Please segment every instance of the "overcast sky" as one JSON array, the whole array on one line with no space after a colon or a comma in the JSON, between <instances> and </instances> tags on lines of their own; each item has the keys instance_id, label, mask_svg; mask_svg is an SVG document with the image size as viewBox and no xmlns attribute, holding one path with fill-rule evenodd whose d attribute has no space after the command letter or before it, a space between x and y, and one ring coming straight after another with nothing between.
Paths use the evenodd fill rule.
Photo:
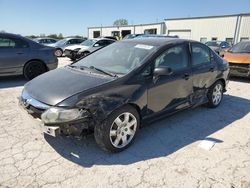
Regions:
<instances>
[{"instance_id":1,"label":"overcast sky","mask_svg":"<svg viewBox=\"0 0 250 188\"><path fill-rule=\"evenodd\" d=\"M250 13L250 0L170 0L128 0L124 1L112 0L0 0L0 31L4 30L8 32L16 33L24 35L61 33L65 36L74 35L87 35L87 27L93 26L112 25L114 20L120 18L124 18L128 20L129 24L136 24L156 22L162 21L166 18L201 16L232 14L243 13Z\"/></svg>"}]
</instances>

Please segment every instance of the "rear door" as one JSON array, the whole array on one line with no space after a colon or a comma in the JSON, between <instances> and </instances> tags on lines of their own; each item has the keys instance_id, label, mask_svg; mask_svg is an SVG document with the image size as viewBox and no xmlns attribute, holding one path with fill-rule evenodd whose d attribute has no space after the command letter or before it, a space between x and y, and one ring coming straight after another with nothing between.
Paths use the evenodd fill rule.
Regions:
<instances>
[{"instance_id":1,"label":"rear door","mask_svg":"<svg viewBox=\"0 0 250 188\"><path fill-rule=\"evenodd\" d=\"M180 44L176 46L172 47L168 49L164 52L156 59L154 63L154 67L163 66L167 66L171 68L173 72L172 75L166 76L160 76L157 80L153 79L148 83L148 109L149 115L151 114L177 110L186 107L190 105L190 97L193 93L192 88L193 90L192 83L192 75L189 58L188 44L186 43L184 44Z\"/></svg>"},{"instance_id":2,"label":"rear door","mask_svg":"<svg viewBox=\"0 0 250 188\"><path fill-rule=\"evenodd\" d=\"M198 105L202 103L203 103L206 98L207 92L209 88L214 82L216 80L217 72L217 68L216 64L213 60L212 51L207 46L200 43L193 42L192 44L191 42L191 52L193 79L193 88L194 92L193 99L193 103Z\"/></svg>"},{"instance_id":3,"label":"rear door","mask_svg":"<svg viewBox=\"0 0 250 188\"><path fill-rule=\"evenodd\" d=\"M17 38L11 37L0 36L0 72L3 73L8 74L17 72L21 70L23 66L29 59L29 44L25 41L21 39Z\"/></svg>"}]
</instances>

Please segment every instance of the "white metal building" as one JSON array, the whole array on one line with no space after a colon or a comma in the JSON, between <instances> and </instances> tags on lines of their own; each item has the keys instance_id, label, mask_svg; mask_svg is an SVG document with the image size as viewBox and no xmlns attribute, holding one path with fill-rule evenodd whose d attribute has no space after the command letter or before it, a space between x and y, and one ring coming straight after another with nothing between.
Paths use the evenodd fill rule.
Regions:
<instances>
[{"instance_id":1,"label":"white metal building","mask_svg":"<svg viewBox=\"0 0 250 188\"><path fill-rule=\"evenodd\" d=\"M226 15L217 16L199 17L181 18L167 19L163 22L158 23L135 25L131 25L118 27L114 26L100 27L88 27L88 38L95 38L101 36L121 36L123 37L128 34L141 34L145 33L154 34L164 34L173 36L176 35L180 37L178 38L190 39L199 41L204 42L212 40L224 40L234 44L243 40L250 40L250 13L246 14Z\"/></svg>"},{"instance_id":2,"label":"white metal building","mask_svg":"<svg viewBox=\"0 0 250 188\"><path fill-rule=\"evenodd\" d=\"M165 32L165 25L164 21L159 23L143 24L137 25L119 26L121 27L114 26L96 27L89 27L88 30L88 38L96 38L100 36L121 36L123 37L127 35L128 34L145 34L143 33L152 34L164 34Z\"/></svg>"},{"instance_id":3,"label":"white metal building","mask_svg":"<svg viewBox=\"0 0 250 188\"><path fill-rule=\"evenodd\" d=\"M171 35L177 35L181 38L197 40L198 41L205 42L211 40L224 40L232 43L236 43L242 40L250 40L250 14L238 14L236 15L231 15L215 16L203 17L183 18L169 19L165 19L166 30L166 34Z\"/></svg>"}]
</instances>

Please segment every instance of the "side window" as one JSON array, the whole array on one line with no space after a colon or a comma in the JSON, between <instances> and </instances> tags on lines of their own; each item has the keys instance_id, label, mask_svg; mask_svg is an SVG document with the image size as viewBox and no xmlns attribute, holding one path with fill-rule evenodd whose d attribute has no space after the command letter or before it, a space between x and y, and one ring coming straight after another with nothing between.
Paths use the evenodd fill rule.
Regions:
<instances>
[{"instance_id":1,"label":"side window","mask_svg":"<svg viewBox=\"0 0 250 188\"><path fill-rule=\"evenodd\" d=\"M0 37L0 48L26 48L28 47L28 43L20 39L14 38L10 38Z\"/></svg>"},{"instance_id":2,"label":"side window","mask_svg":"<svg viewBox=\"0 0 250 188\"><path fill-rule=\"evenodd\" d=\"M76 44L76 43L75 39L71 39L67 41L67 44Z\"/></svg>"},{"instance_id":3,"label":"side window","mask_svg":"<svg viewBox=\"0 0 250 188\"><path fill-rule=\"evenodd\" d=\"M83 39L79 39L77 40L78 44L79 44L83 42Z\"/></svg>"},{"instance_id":4,"label":"side window","mask_svg":"<svg viewBox=\"0 0 250 188\"><path fill-rule=\"evenodd\" d=\"M8 38L0 37L0 48L14 48L15 44L16 43L12 40Z\"/></svg>"},{"instance_id":5,"label":"side window","mask_svg":"<svg viewBox=\"0 0 250 188\"><path fill-rule=\"evenodd\" d=\"M167 66L170 67L173 71L173 72L184 69L188 67L188 56L187 45L183 44L184 45L179 45L171 48L169 49L161 55L155 60L155 67L163 66Z\"/></svg>"},{"instance_id":6,"label":"side window","mask_svg":"<svg viewBox=\"0 0 250 188\"><path fill-rule=\"evenodd\" d=\"M207 64L211 62L210 57L210 53L209 49L205 46L201 44L195 43L193 43L192 46L192 63L194 66L198 65Z\"/></svg>"},{"instance_id":7,"label":"side window","mask_svg":"<svg viewBox=\"0 0 250 188\"><path fill-rule=\"evenodd\" d=\"M114 43L116 41L108 40L106 41L107 45Z\"/></svg>"},{"instance_id":8,"label":"side window","mask_svg":"<svg viewBox=\"0 0 250 188\"><path fill-rule=\"evenodd\" d=\"M28 43L25 41L21 39L16 38L14 39L13 39L15 43L14 49L15 48L25 48L29 47Z\"/></svg>"},{"instance_id":9,"label":"side window","mask_svg":"<svg viewBox=\"0 0 250 188\"><path fill-rule=\"evenodd\" d=\"M101 40L95 43L98 44L100 45L98 46L106 46L106 44L105 40Z\"/></svg>"}]
</instances>

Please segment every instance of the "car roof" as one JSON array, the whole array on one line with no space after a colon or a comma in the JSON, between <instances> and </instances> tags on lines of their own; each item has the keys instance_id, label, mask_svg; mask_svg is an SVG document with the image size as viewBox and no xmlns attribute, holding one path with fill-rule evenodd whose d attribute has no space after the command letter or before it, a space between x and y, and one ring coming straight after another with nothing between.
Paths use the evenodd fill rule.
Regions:
<instances>
[{"instance_id":1,"label":"car roof","mask_svg":"<svg viewBox=\"0 0 250 188\"><path fill-rule=\"evenodd\" d=\"M163 46L169 44L179 43L186 42L196 42L198 41L194 41L185 39L173 38L169 38L161 37L163 38L157 37L159 38L155 37L151 37L153 38L147 37L149 38L136 38L124 40L121 41L124 42L131 43L129 42L135 43L148 45L159 46Z\"/></svg>"},{"instance_id":2,"label":"car roof","mask_svg":"<svg viewBox=\"0 0 250 188\"><path fill-rule=\"evenodd\" d=\"M24 37L18 34L16 34L10 33L0 32L0 35L10 37Z\"/></svg>"},{"instance_id":3,"label":"car roof","mask_svg":"<svg viewBox=\"0 0 250 188\"><path fill-rule=\"evenodd\" d=\"M54 38L44 37L40 37L38 38L33 38L35 39L39 39L37 40L44 39L49 39L58 40Z\"/></svg>"},{"instance_id":4,"label":"car roof","mask_svg":"<svg viewBox=\"0 0 250 188\"><path fill-rule=\"evenodd\" d=\"M89 40L97 40L95 41L104 40L116 41L114 39L106 38L103 37L99 38L94 38Z\"/></svg>"},{"instance_id":5,"label":"car roof","mask_svg":"<svg viewBox=\"0 0 250 188\"><path fill-rule=\"evenodd\" d=\"M210 42L219 42L220 43L225 42L229 43L226 41L221 41L218 40L214 41L208 41L205 43Z\"/></svg>"}]
</instances>

